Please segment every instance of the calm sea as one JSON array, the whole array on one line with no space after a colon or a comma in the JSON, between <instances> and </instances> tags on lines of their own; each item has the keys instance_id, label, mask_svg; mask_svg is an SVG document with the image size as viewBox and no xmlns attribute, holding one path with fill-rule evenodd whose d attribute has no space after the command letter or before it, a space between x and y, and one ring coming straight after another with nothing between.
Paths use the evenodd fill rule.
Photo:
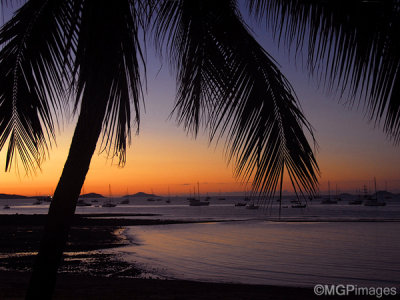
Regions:
<instances>
[{"instance_id":1,"label":"calm sea","mask_svg":"<svg viewBox=\"0 0 400 300\"><path fill-rule=\"evenodd\" d=\"M359 286L393 286L400 287L400 261L398 257L400 250L400 198L385 199L387 205L382 207L368 207L360 205L349 205L350 198L344 199L337 204L324 205L317 201L309 202L306 209L292 208L288 198L282 204L279 217L279 203L274 203L266 209L250 210L243 207L234 207L233 203L243 199L236 197L229 197L225 200L211 199L211 206L197 207L190 207L184 198L171 198L171 203L166 203L164 198L158 201L148 201L144 198L130 199L130 204L119 204L113 208L101 208L104 198L92 203L90 199L86 199L92 206L77 208L77 213L153 213L159 215L145 218L209 221L205 223L128 227L124 233L131 242L129 246L103 251L114 253L118 258L138 265L146 271L148 276L197 280L205 281L304 286L312 286L319 283L336 284L355 284ZM0 214L25 213L46 213L49 204L33 205L31 199L25 200L0 200L0 205L10 204L11 208L0 212ZM113 199L116 204L123 199Z\"/></svg>"}]
</instances>

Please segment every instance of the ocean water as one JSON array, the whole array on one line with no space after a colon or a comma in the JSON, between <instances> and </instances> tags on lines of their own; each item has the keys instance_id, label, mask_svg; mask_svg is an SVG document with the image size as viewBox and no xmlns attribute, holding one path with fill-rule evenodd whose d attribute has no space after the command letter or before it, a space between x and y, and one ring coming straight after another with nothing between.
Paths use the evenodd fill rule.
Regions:
<instances>
[{"instance_id":1,"label":"ocean water","mask_svg":"<svg viewBox=\"0 0 400 300\"><path fill-rule=\"evenodd\" d=\"M239 197L229 197L225 200L211 199L211 206L197 207L190 207L185 198L171 198L171 203L166 203L164 198L157 201L148 201L144 198L130 199L130 204L119 204L113 208L101 208L104 198L92 203L90 199L84 200L93 205L88 207L77 207L77 214L118 213L155 214L155 216L133 216L129 218L145 218L206 221L201 223L127 227L124 233L130 242L129 246L102 251L115 254L118 259L137 265L146 271L146 276L198 280L203 281L302 286L312 286L319 283L334 284L355 284L359 286L393 286L400 287L400 261L397 256L400 251L400 200L398 196L392 199L385 199L388 205L381 207L370 207L347 204L352 197L343 199L339 204L324 205L317 201L309 202L307 209L291 208L290 198L285 198L279 210L279 203L273 202L268 207L255 210L249 210L242 207L233 207L235 202L243 199ZM0 200L0 205L10 204L10 209L1 209L0 214L22 214L47 213L48 204L34 205L32 198L22 200ZM116 203L120 203L121 199L111 199Z\"/></svg>"},{"instance_id":2,"label":"ocean water","mask_svg":"<svg viewBox=\"0 0 400 300\"><path fill-rule=\"evenodd\" d=\"M398 236L400 223L369 222L273 222L256 220L252 221L218 223L214 222L195 224L130 227L126 233L132 242L131 246L112 250L123 260L137 264L151 274L163 277L204 281L301 286L313 286L317 284L355 284L359 286L393 286L400 287L400 262L398 258L400 251L400 240Z\"/></svg>"}]
</instances>

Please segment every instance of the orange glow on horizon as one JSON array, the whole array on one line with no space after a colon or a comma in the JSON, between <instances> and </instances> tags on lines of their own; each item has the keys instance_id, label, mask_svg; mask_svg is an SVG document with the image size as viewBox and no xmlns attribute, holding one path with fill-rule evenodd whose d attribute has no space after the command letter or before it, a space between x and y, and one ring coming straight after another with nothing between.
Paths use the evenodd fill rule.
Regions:
<instances>
[{"instance_id":1,"label":"orange glow on horizon","mask_svg":"<svg viewBox=\"0 0 400 300\"><path fill-rule=\"evenodd\" d=\"M124 168L118 167L115 162L106 158L104 154L95 154L83 188L84 193L99 193L108 196L110 184L112 196L120 196L139 192L152 193L159 195L167 195L169 190L171 196L191 194L199 181L201 194L218 194L243 193L250 188L234 178L232 166L226 166L221 147L209 146L205 136L195 140L186 137L184 132L179 129L173 135L165 136L152 133L153 137L146 137L142 135L133 138L133 144L127 154L127 163ZM325 152L316 155L321 169L320 186L321 194L328 189L327 184L330 180L332 192L337 188L341 192L354 192L364 185L371 186L374 177L377 177L378 189L388 188L389 191L399 191L400 183L397 167L400 163L386 162L385 157L377 154L372 163L361 156L350 153L340 156ZM1 173L0 193L28 195L48 195L53 193L61 173L67 154L72 133L71 129L58 138L58 147L53 149L50 153L50 158L45 161L37 175L32 177L18 176L15 172ZM289 179L285 178L283 188L285 193L293 191ZM5 156L5 150L0 155L0 162L4 162Z\"/></svg>"}]
</instances>

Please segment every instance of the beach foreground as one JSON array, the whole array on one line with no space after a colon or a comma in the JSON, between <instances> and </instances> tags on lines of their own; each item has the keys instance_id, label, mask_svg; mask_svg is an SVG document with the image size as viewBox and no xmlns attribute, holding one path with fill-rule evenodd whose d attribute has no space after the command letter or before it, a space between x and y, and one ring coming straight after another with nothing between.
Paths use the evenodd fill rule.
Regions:
<instances>
[{"instance_id":1,"label":"beach foreground","mask_svg":"<svg viewBox=\"0 0 400 300\"><path fill-rule=\"evenodd\" d=\"M54 299L195 299L327 299L336 299L332 296L315 296L312 288L285 287L285 282L280 286L218 283L176 280L134 278L142 275L142 271L132 264L116 260L112 255L102 253L99 249L120 247L127 244L123 232L125 226L165 224L163 220L133 219L129 220L117 219L115 215L100 215L95 219L84 216L77 216L71 232L69 241L57 281ZM45 217L41 215L26 216L22 215L4 215L0 220L0 243L1 249L0 270L0 299L23 299L29 280L32 263L38 247ZM176 222L169 219L168 224ZM345 299L354 299L346 295Z\"/></svg>"}]
</instances>

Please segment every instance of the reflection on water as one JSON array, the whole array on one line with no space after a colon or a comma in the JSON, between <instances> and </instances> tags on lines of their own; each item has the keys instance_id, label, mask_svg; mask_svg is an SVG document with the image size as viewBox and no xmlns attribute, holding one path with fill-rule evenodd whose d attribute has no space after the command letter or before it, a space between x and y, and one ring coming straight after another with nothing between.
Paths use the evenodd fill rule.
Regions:
<instances>
[{"instance_id":1,"label":"reflection on water","mask_svg":"<svg viewBox=\"0 0 400 300\"><path fill-rule=\"evenodd\" d=\"M127 233L130 237L139 239L140 244L112 250L122 255L125 260L137 263L159 275L167 277L208 281L305 286L312 286L318 283L328 283L363 284L369 286L383 285L400 286L400 263L397 257L400 252L400 239L396 238L400 229L400 223L365 223L361 222L325 223L280 223L256 221L240 222L130 227Z\"/></svg>"}]
</instances>

